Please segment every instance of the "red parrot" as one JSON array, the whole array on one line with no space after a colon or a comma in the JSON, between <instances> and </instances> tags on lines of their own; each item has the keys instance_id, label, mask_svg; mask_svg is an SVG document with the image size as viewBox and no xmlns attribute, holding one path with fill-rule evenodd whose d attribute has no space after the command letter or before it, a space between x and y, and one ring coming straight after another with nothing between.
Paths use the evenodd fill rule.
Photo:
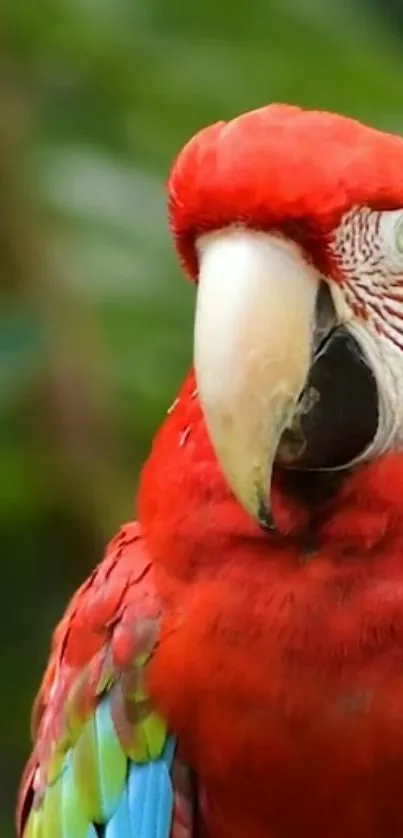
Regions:
<instances>
[{"instance_id":1,"label":"red parrot","mask_svg":"<svg viewBox=\"0 0 403 838\"><path fill-rule=\"evenodd\" d=\"M19 838L343 838L395 838L403 833L403 588L403 140L338 115L276 104L203 129L180 153L169 179L169 205L172 233L185 270L197 286L193 368L157 436L143 472L138 502L139 522L127 524L109 546L106 556L73 598L54 635L50 661L33 711L33 751L22 781L18 809Z\"/></svg>"}]
</instances>

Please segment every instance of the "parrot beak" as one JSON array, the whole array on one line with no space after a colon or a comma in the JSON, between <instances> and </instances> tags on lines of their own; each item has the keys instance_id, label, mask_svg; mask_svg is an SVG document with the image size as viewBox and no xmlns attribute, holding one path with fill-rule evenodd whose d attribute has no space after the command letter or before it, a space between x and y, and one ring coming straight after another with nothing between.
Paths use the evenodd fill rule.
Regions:
<instances>
[{"instance_id":1,"label":"parrot beak","mask_svg":"<svg viewBox=\"0 0 403 838\"><path fill-rule=\"evenodd\" d=\"M232 229L202 236L198 243L200 269L195 326L195 367L200 399L210 437L224 474L238 501L266 528L274 527L270 509L270 489L273 465L282 435L292 425L298 400L306 382L312 359L316 299L321 278L296 244L276 235L239 229Z\"/></svg>"}]
</instances>

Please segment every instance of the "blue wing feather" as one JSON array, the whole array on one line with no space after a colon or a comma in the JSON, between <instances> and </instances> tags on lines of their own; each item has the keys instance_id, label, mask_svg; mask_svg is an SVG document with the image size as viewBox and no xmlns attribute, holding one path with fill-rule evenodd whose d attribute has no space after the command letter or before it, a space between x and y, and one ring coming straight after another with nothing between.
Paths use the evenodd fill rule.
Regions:
<instances>
[{"instance_id":1,"label":"blue wing feather","mask_svg":"<svg viewBox=\"0 0 403 838\"><path fill-rule=\"evenodd\" d=\"M105 838L136 838L136 834L134 830L135 825L132 821L128 804L127 788L125 789L118 806L105 828Z\"/></svg>"},{"instance_id":2,"label":"blue wing feather","mask_svg":"<svg viewBox=\"0 0 403 838\"><path fill-rule=\"evenodd\" d=\"M130 763L128 781L128 816L134 831L135 838L169 838L172 823L174 799L170 772L172 764L175 746L173 738L169 738L160 759L144 764Z\"/></svg>"},{"instance_id":3,"label":"blue wing feather","mask_svg":"<svg viewBox=\"0 0 403 838\"><path fill-rule=\"evenodd\" d=\"M148 762L135 762L124 753L112 721L109 698L105 697L100 703L90 724L94 724L95 736L90 741L95 753L95 758L88 762L88 770L96 771L99 794L99 804L83 792L82 781L84 776L82 765L78 776L77 769L77 755L74 746L66 755L61 772L54 783L49 786L40 807L32 811L23 838L169 838L174 817L174 797L171 773L176 745L173 737L168 736L159 757ZM92 823L97 806L101 814L102 825ZM93 787L93 777L88 787Z\"/></svg>"}]
</instances>

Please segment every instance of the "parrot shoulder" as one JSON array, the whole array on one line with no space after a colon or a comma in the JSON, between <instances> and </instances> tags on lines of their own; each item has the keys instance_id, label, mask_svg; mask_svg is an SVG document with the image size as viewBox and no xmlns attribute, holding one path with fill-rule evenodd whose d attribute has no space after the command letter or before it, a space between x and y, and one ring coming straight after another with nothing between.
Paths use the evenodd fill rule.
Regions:
<instances>
[{"instance_id":1,"label":"parrot shoulder","mask_svg":"<svg viewBox=\"0 0 403 838\"><path fill-rule=\"evenodd\" d=\"M21 784L18 807L18 834L27 838L39 835L96 836L95 824L107 823L119 806L132 765L144 765L161 759L169 769L173 756L173 740L168 735L165 723L149 704L146 686L146 666L158 644L162 607L153 581L153 567L137 522L123 527L108 546L105 557L74 596L54 634L50 658L33 710L32 723L34 747Z\"/></svg>"}]
</instances>

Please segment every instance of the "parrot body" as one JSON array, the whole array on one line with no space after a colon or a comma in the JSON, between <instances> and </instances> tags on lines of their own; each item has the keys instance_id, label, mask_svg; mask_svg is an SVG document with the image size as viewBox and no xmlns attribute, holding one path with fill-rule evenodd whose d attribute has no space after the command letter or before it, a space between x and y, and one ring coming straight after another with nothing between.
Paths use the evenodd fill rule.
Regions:
<instances>
[{"instance_id":1,"label":"parrot body","mask_svg":"<svg viewBox=\"0 0 403 838\"><path fill-rule=\"evenodd\" d=\"M324 511L322 504L326 479L316 487L311 475L300 488L292 475L275 481L276 520L283 535L267 547L267 538L228 493L209 442L191 379L157 442L143 478L141 512L152 552L162 565L157 578L169 606L165 638L152 664L149 683L155 703L178 736L185 758L195 770L203 794L201 810L208 838L270 838L362 836L373 838L403 834L403 809L400 791L403 781L403 520L400 497L403 490L403 457L398 454L368 467L353 476L332 495ZM165 468L160 473L158 465L164 451ZM187 428L186 445L179 445ZM315 491L322 503L311 498Z\"/></svg>"},{"instance_id":2,"label":"parrot body","mask_svg":"<svg viewBox=\"0 0 403 838\"><path fill-rule=\"evenodd\" d=\"M76 594L54 636L51 658L34 710L34 750L21 784L18 834L24 838L206 838L391 838L403 835L403 455L389 429L388 448L369 457L373 415L378 433L383 408L352 419L345 439L357 449L343 468L285 468L284 457L328 457L328 438L310 401L305 413L319 429L310 448L311 426L299 415L306 441L303 451L279 447L270 483L275 528L268 529L269 516L260 493L261 468L253 447L261 434L260 420L250 441L253 455L233 464L232 438L238 441L252 426L237 423L237 412L231 413L238 387L251 387L248 417L253 413L255 376L279 375L279 363L252 367L244 382L235 370L232 379L205 376L206 355L214 349L225 366L234 346L217 332L206 348L200 326L199 374L190 373L156 440L143 474L139 497L139 524L128 524L110 545L104 560ZM197 237L234 225L229 238L237 248L238 225L255 226L259 249L261 231L279 227L301 245L309 267L334 278L336 303L340 306L341 277L354 265L353 239L347 236L335 259L331 231L358 204L392 212L403 203L403 175L397 178L399 160L403 172L403 141L331 115L307 115L295 108L272 107L205 131L182 152L170 182L171 211L180 254L189 273L200 280L199 296L205 287L203 265L217 258L194 248ZM365 394L381 401L381 385L355 350L352 363L365 378ZM312 169L308 127L317 131L335 164L333 168L320 158ZM282 243L277 254L277 238L269 243L273 259L286 259L291 284L295 252ZM339 443L338 457L345 455L345 440L337 416L329 416L327 426ZM297 367L312 360L300 340L292 363ZM243 357L257 359L247 349L248 321L240 320ZM352 295L352 312L363 318L359 281ZM243 257L234 263L234 276L250 252L242 239ZM372 199L365 173L373 173L377 192ZM322 365L327 349L321 334L318 356ZM312 363L315 384L322 385L321 370ZM271 409L259 389L258 410ZM252 283L259 285L259 264L256 256ZM259 340L260 318L255 309L253 323ZM374 226L375 234L383 230L383 215ZM250 302L242 296L241 318ZM290 164L281 184L281 165ZM345 333L337 326L338 348ZM254 468L251 494L248 468ZM266 427L275 428L279 412ZM352 409L349 395L342 410Z\"/></svg>"}]
</instances>

